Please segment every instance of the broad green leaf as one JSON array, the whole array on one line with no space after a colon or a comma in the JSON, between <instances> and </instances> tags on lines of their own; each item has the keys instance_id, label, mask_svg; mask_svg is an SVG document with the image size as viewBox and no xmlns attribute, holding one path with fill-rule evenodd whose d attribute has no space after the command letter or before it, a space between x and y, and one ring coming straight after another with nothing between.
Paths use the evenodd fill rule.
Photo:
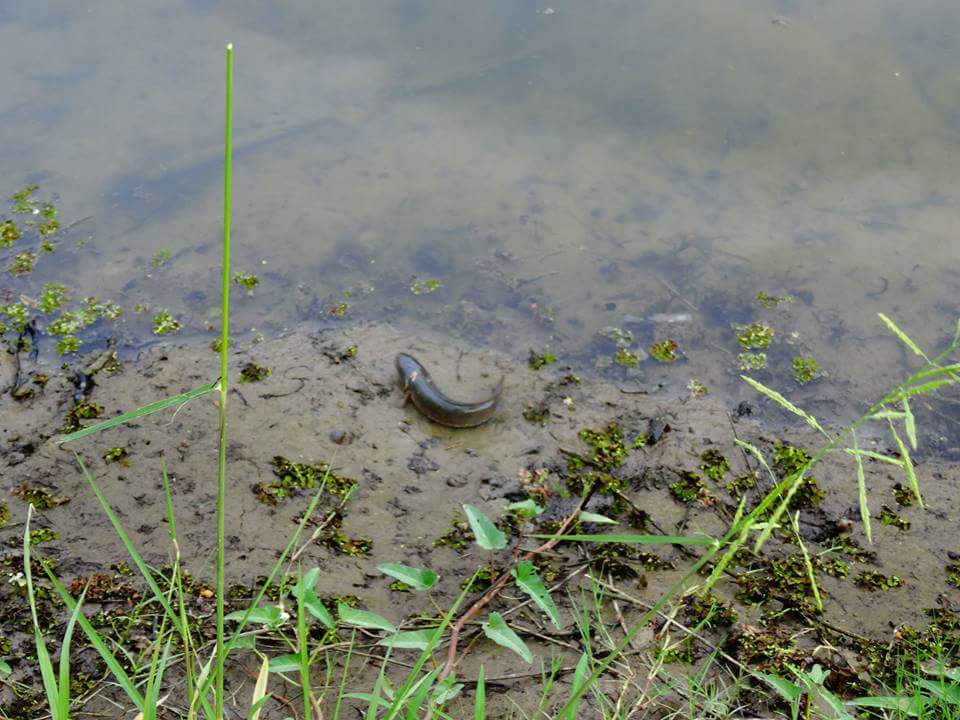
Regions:
<instances>
[{"instance_id":1,"label":"broad green leaf","mask_svg":"<svg viewBox=\"0 0 960 720\"><path fill-rule=\"evenodd\" d=\"M925 359L928 359L921 349L896 325L892 319L882 313L878 313L879 317L894 334L912 351L917 355Z\"/></svg>"},{"instance_id":2,"label":"broad green leaf","mask_svg":"<svg viewBox=\"0 0 960 720\"><path fill-rule=\"evenodd\" d=\"M55 444L63 444L132 420L148 415L175 405L181 405L190 400L215 390L219 388L219 380L200 387L177 396L153 403L77 431L54 439Z\"/></svg>"},{"instance_id":3,"label":"broad green leaf","mask_svg":"<svg viewBox=\"0 0 960 720\"><path fill-rule=\"evenodd\" d=\"M533 658L532 653L522 640L506 623L499 613L490 613L488 620L483 623L484 634L496 643L515 652L528 664L532 664Z\"/></svg>"},{"instance_id":4,"label":"broad green leaf","mask_svg":"<svg viewBox=\"0 0 960 720\"><path fill-rule=\"evenodd\" d=\"M435 687L431 700L432 705L441 706L458 695L464 686L463 683L452 683L452 676Z\"/></svg>"},{"instance_id":5,"label":"broad green leaf","mask_svg":"<svg viewBox=\"0 0 960 720\"><path fill-rule=\"evenodd\" d=\"M515 512L525 517L535 517L542 513L544 508L539 505L534 501L530 499L525 499L527 500L512 503L507 506L505 510Z\"/></svg>"},{"instance_id":6,"label":"broad green leaf","mask_svg":"<svg viewBox=\"0 0 960 720\"><path fill-rule=\"evenodd\" d=\"M543 610L557 629L561 629L559 614L555 603L537 573L533 563L528 560L520 562L512 572L518 586L531 597L537 606Z\"/></svg>"},{"instance_id":7,"label":"broad green leaf","mask_svg":"<svg viewBox=\"0 0 960 720\"><path fill-rule=\"evenodd\" d=\"M913 717L919 717L924 711L927 702L924 696L872 696L856 698L845 703L857 707L870 707L890 710Z\"/></svg>"},{"instance_id":8,"label":"broad green leaf","mask_svg":"<svg viewBox=\"0 0 960 720\"><path fill-rule=\"evenodd\" d=\"M571 542L612 543L637 544L651 544L655 545L670 544L682 545L711 546L717 544L714 539L706 536L696 535L688 537L681 536L648 535L642 534L581 534L556 536L545 534L533 534L528 537L540 539L556 538L560 540Z\"/></svg>"},{"instance_id":9,"label":"broad green leaf","mask_svg":"<svg viewBox=\"0 0 960 720\"><path fill-rule=\"evenodd\" d=\"M12 669L10 665L4 661L0 660L0 674L8 675L12 673Z\"/></svg>"},{"instance_id":10,"label":"broad green leaf","mask_svg":"<svg viewBox=\"0 0 960 720\"><path fill-rule=\"evenodd\" d=\"M332 616L315 592L314 588L320 573L320 569L315 567L305 573L292 589L292 595L300 601L307 611L329 629L334 629L335 623Z\"/></svg>"},{"instance_id":11,"label":"broad green leaf","mask_svg":"<svg viewBox=\"0 0 960 720\"><path fill-rule=\"evenodd\" d=\"M388 620L379 615L369 611L359 610L352 608L341 601L337 607L337 611L340 621L348 624L370 629L375 629L384 630L392 633L396 632L396 627Z\"/></svg>"},{"instance_id":12,"label":"broad green leaf","mask_svg":"<svg viewBox=\"0 0 960 720\"><path fill-rule=\"evenodd\" d=\"M926 690L933 696L937 697L941 702L955 706L960 706L960 685L943 682L935 682L924 679L919 679L916 683Z\"/></svg>"},{"instance_id":13,"label":"broad green leaf","mask_svg":"<svg viewBox=\"0 0 960 720\"><path fill-rule=\"evenodd\" d=\"M289 618L289 614L284 611L278 606L265 606L252 609L247 621L266 625L272 629L277 629L283 625ZM223 620L230 621L239 621L243 619L246 613L245 611L235 611L225 616Z\"/></svg>"},{"instance_id":14,"label":"broad green leaf","mask_svg":"<svg viewBox=\"0 0 960 720\"><path fill-rule=\"evenodd\" d=\"M417 591L424 591L430 589L436 582L438 577L436 572L432 570L423 570L398 563L385 563L377 566L377 570L410 586Z\"/></svg>"},{"instance_id":15,"label":"broad green leaf","mask_svg":"<svg viewBox=\"0 0 960 720\"><path fill-rule=\"evenodd\" d=\"M371 693L352 692L350 693L345 693L342 697L353 699L362 700L375 706L390 707L390 703L381 697L378 697Z\"/></svg>"},{"instance_id":16,"label":"broad green leaf","mask_svg":"<svg viewBox=\"0 0 960 720\"><path fill-rule=\"evenodd\" d=\"M804 688L784 678L778 676L757 671L754 671L754 675L761 678L774 688L788 703L792 703L801 697L804 692Z\"/></svg>"},{"instance_id":17,"label":"broad green leaf","mask_svg":"<svg viewBox=\"0 0 960 720\"><path fill-rule=\"evenodd\" d=\"M299 671L301 666L301 657L299 653L287 654L269 658L269 672L292 672Z\"/></svg>"},{"instance_id":18,"label":"broad green leaf","mask_svg":"<svg viewBox=\"0 0 960 720\"><path fill-rule=\"evenodd\" d=\"M619 524L617 521L603 515L585 511L581 511L579 514L579 520L596 524Z\"/></svg>"},{"instance_id":19,"label":"broad green leaf","mask_svg":"<svg viewBox=\"0 0 960 720\"><path fill-rule=\"evenodd\" d=\"M464 504L463 508L478 545L485 550L499 550L506 547L507 541L505 534L497 528L489 518L476 508L468 504Z\"/></svg>"},{"instance_id":20,"label":"broad green leaf","mask_svg":"<svg viewBox=\"0 0 960 720\"><path fill-rule=\"evenodd\" d=\"M401 649L411 649L424 650L428 648L431 640L435 631L434 629L427 629L425 630L418 630L401 632L380 640L377 644L382 646Z\"/></svg>"}]
</instances>

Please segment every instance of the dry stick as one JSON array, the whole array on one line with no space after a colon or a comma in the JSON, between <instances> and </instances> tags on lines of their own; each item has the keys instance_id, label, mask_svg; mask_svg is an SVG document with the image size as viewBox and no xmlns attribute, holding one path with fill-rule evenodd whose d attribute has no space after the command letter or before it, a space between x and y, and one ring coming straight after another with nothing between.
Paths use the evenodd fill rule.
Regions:
<instances>
[{"instance_id":1,"label":"dry stick","mask_svg":"<svg viewBox=\"0 0 960 720\"><path fill-rule=\"evenodd\" d=\"M505 571L497 580L464 614L452 628L446 661L438 678L438 682L445 680L457 664L456 653L460 633L463 627L497 596L510 580L512 575ZM521 560L531 560L538 553L549 551L560 542L560 538L574 521L589 500L593 493L595 485L591 485L590 489L583 496L575 509L565 520L554 536L537 549L526 553Z\"/></svg>"}]
</instances>

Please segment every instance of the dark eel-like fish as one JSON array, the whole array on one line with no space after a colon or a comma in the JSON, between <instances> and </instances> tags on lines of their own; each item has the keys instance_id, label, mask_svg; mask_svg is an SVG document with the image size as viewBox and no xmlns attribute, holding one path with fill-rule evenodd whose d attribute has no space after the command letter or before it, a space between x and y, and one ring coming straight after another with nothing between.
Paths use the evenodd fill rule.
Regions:
<instances>
[{"instance_id":1,"label":"dark eel-like fish","mask_svg":"<svg viewBox=\"0 0 960 720\"><path fill-rule=\"evenodd\" d=\"M395 362L404 394L425 417L438 424L455 428L467 428L479 426L491 419L496 412L504 384L503 376L496 391L492 397L480 402L459 402L451 399L439 390L422 364L408 353L398 353Z\"/></svg>"}]
</instances>

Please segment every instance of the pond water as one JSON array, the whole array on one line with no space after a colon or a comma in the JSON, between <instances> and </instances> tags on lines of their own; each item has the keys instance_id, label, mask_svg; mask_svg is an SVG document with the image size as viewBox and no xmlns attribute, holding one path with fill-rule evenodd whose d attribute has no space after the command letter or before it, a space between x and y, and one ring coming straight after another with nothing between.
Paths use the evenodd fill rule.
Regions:
<instances>
[{"instance_id":1,"label":"pond water","mask_svg":"<svg viewBox=\"0 0 960 720\"><path fill-rule=\"evenodd\" d=\"M759 322L775 329L766 369L753 374L828 420L843 421L917 364L876 317L884 311L932 353L950 341L960 310L960 278L955 267L956 168L960 163L960 5L946 1L705 0L581 3L559 0L459 3L428 1L195 2L36 3L0 5L0 36L8 69L0 81L5 194L32 182L59 207L66 232L29 278L0 278L7 296L33 292L44 282L61 281L79 295L107 296L125 308L125 318L102 334L118 334L127 351L151 342L150 315L163 307L183 322L182 337L209 343L217 324L222 166L223 46L236 44L233 269L258 275L252 294L235 287L235 325L238 342L307 324L416 320L444 334L525 357L530 348L629 385L681 394L694 377L731 402L756 395L741 384L736 326ZM927 407L941 451L957 452L958 406L945 397ZM826 375L802 387L793 380L792 358L812 356ZM675 340L679 360L662 364L646 357L651 342ZM627 367L616 363L617 339L642 362ZM755 299L760 291L793 301L769 309Z\"/></svg>"}]
</instances>

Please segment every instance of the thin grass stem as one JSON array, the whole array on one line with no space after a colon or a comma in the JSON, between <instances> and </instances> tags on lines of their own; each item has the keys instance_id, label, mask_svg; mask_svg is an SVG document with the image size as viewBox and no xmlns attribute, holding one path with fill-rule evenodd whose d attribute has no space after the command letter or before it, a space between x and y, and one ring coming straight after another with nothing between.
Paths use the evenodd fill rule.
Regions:
<instances>
[{"instance_id":1,"label":"thin grass stem","mask_svg":"<svg viewBox=\"0 0 960 720\"><path fill-rule=\"evenodd\" d=\"M222 282L219 406L219 438L217 496L216 545L217 549L216 572L217 595L216 600L216 661L215 716L217 720L223 718L224 686L224 599L226 591L224 547L226 490L227 409L228 377L230 265L231 195L233 46L230 42L226 47L224 189L224 200Z\"/></svg>"}]
</instances>

